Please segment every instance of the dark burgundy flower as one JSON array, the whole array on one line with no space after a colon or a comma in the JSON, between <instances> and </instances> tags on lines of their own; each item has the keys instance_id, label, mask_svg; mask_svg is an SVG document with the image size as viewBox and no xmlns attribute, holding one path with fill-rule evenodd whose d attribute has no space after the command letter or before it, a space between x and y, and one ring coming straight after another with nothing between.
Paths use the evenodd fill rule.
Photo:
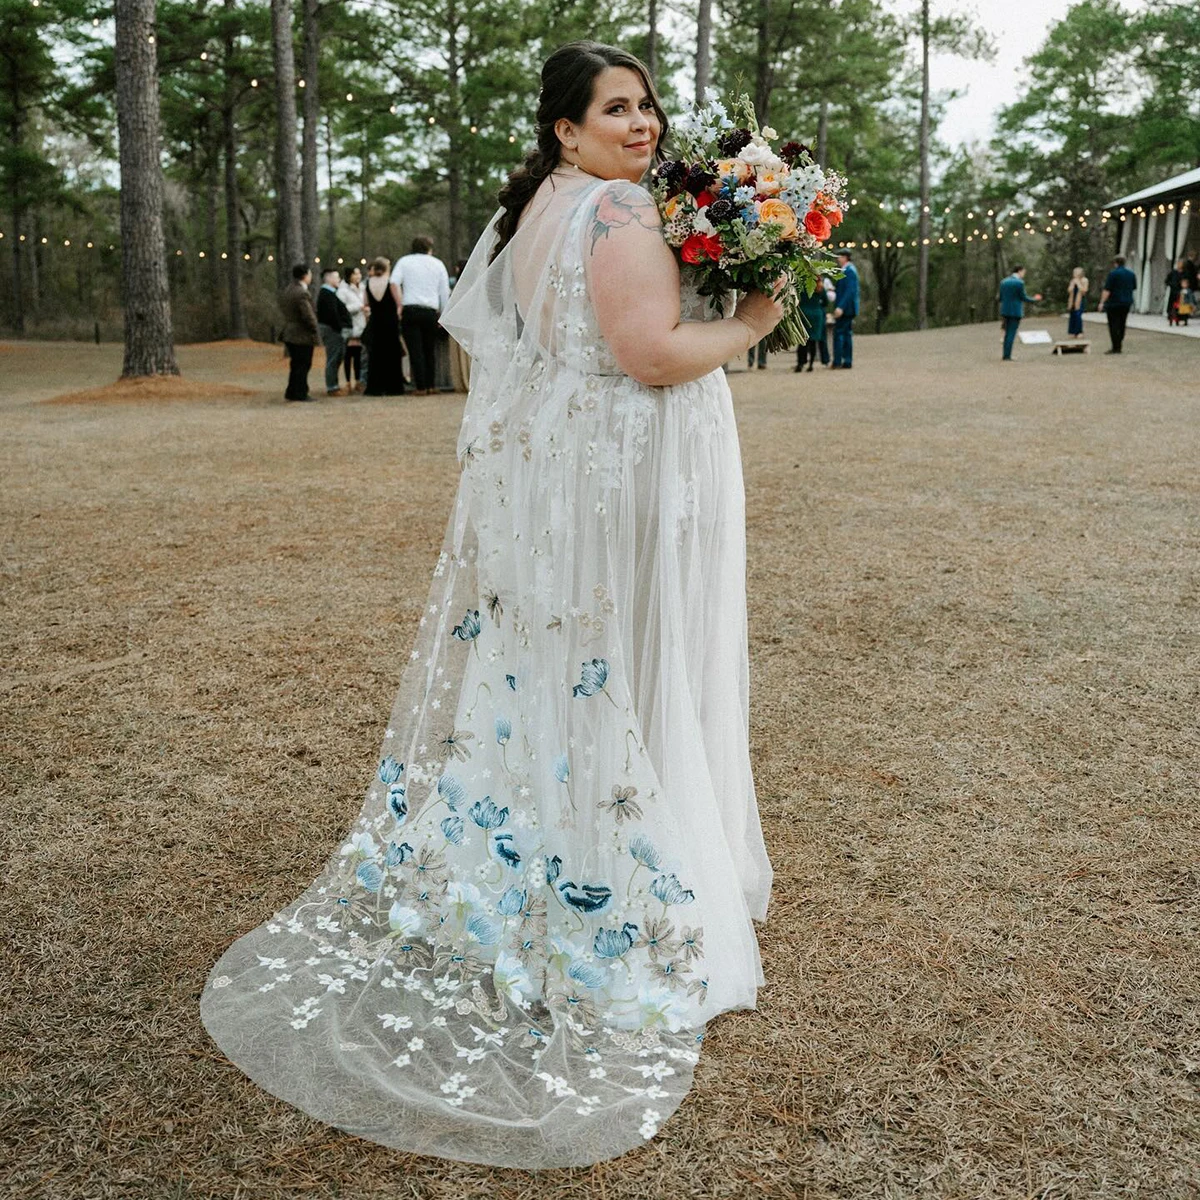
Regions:
<instances>
[{"instance_id":1,"label":"dark burgundy flower","mask_svg":"<svg viewBox=\"0 0 1200 1200\"><path fill-rule=\"evenodd\" d=\"M752 139L751 131L744 129L736 129L725 134L718 140L718 148L725 157L732 157L739 153Z\"/></svg>"},{"instance_id":2,"label":"dark burgundy flower","mask_svg":"<svg viewBox=\"0 0 1200 1200\"><path fill-rule=\"evenodd\" d=\"M684 188L694 196L698 196L716 182L716 176L701 164L697 164L692 166L688 172Z\"/></svg>"},{"instance_id":3,"label":"dark burgundy flower","mask_svg":"<svg viewBox=\"0 0 1200 1200\"><path fill-rule=\"evenodd\" d=\"M658 177L663 180L672 192L678 192L683 188L688 172L687 164L677 160L670 160L662 163L657 169Z\"/></svg>"},{"instance_id":4,"label":"dark burgundy flower","mask_svg":"<svg viewBox=\"0 0 1200 1200\"><path fill-rule=\"evenodd\" d=\"M708 219L715 224L731 220L736 215L736 206L729 200L722 197L713 201L708 210Z\"/></svg>"},{"instance_id":5,"label":"dark burgundy flower","mask_svg":"<svg viewBox=\"0 0 1200 1200\"><path fill-rule=\"evenodd\" d=\"M779 150L779 155L790 167L803 155L807 155L811 160L811 149L806 145L796 141L789 141Z\"/></svg>"}]
</instances>

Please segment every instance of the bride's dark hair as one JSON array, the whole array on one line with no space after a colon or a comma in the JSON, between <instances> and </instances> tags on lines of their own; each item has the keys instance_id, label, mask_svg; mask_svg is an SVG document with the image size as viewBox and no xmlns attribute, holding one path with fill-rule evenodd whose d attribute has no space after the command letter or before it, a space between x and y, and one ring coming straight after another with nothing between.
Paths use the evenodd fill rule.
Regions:
<instances>
[{"instance_id":1,"label":"bride's dark hair","mask_svg":"<svg viewBox=\"0 0 1200 1200\"><path fill-rule=\"evenodd\" d=\"M595 78L608 67L624 67L639 73L653 105L661 128L655 150L655 158L661 161L663 144L668 132L668 121L647 68L637 57L619 48L591 41L577 41L560 46L543 64L536 122L536 145L527 155L522 165L513 170L499 193L499 202L504 210L496 222L498 239L491 257L495 258L515 234L521 214L543 180L559 165L562 147L555 131L556 121L564 119L581 124L591 103Z\"/></svg>"}]
</instances>

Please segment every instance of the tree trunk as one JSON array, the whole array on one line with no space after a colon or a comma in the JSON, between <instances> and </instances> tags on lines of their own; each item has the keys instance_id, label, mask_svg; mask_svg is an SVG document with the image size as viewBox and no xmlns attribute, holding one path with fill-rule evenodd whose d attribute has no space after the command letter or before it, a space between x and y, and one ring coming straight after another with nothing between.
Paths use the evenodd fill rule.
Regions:
<instances>
[{"instance_id":1,"label":"tree trunk","mask_svg":"<svg viewBox=\"0 0 1200 1200\"><path fill-rule=\"evenodd\" d=\"M122 282L124 306L124 348L123 377L179 373L174 353L162 218L163 180L161 165L155 0L115 0L115 55L120 177L120 223L122 243Z\"/></svg>"},{"instance_id":2,"label":"tree trunk","mask_svg":"<svg viewBox=\"0 0 1200 1200\"><path fill-rule=\"evenodd\" d=\"M457 39L458 17L456 4L451 0L448 6L447 72L450 142L447 159L448 163L447 175L449 208L449 226L447 256L452 265L458 261L463 209L462 156L458 142L461 125L460 50Z\"/></svg>"},{"instance_id":3,"label":"tree trunk","mask_svg":"<svg viewBox=\"0 0 1200 1200\"><path fill-rule=\"evenodd\" d=\"M927 327L930 224L930 80L929 65L930 43L930 0L921 0L922 78L919 144L919 172L920 208L918 226L918 260L916 325L919 330Z\"/></svg>"},{"instance_id":4,"label":"tree trunk","mask_svg":"<svg viewBox=\"0 0 1200 1200\"><path fill-rule=\"evenodd\" d=\"M318 137L318 129L320 121L319 85L320 37L318 0L303 0L303 125L301 183L302 232L305 260L311 260L319 255Z\"/></svg>"},{"instance_id":5,"label":"tree trunk","mask_svg":"<svg viewBox=\"0 0 1200 1200\"><path fill-rule=\"evenodd\" d=\"M224 0L226 15L224 42L224 91L222 109L223 124L226 244L229 309L229 337L244 338L248 337L241 292L242 252L240 236L240 192L237 165L236 99L237 87L233 65L235 46L233 11L236 0Z\"/></svg>"},{"instance_id":6,"label":"tree trunk","mask_svg":"<svg viewBox=\"0 0 1200 1200\"><path fill-rule=\"evenodd\" d=\"M327 172L328 245L328 257L332 260L336 254L336 206L334 190L334 143L331 119L327 112L325 118Z\"/></svg>"},{"instance_id":7,"label":"tree trunk","mask_svg":"<svg viewBox=\"0 0 1200 1200\"><path fill-rule=\"evenodd\" d=\"M291 268L305 259L297 195L295 69L292 35L292 16L290 0L271 0L273 50L277 115L276 138L276 178L280 253L277 257L277 277L281 283L290 277Z\"/></svg>"},{"instance_id":8,"label":"tree trunk","mask_svg":"<svg viewBox=\"0 0 1200 1200\"><path fill-rule=\"evenodd\" d=\"M31 294L31 310L35 319L39 317L42 304L42 272L43 258L41 246L41 226L38 212L35 206L32 213L30 240L31 252L29 257Z\"/></svg>"},{"instance_id":9,"label":"tree trunk","mask_svg":"<svg viewBox=\"0 0 1200 1200\"><path fill-rule=\"evenodd\" d=\"M755 109L760 125L767 123L772 79L770 59L769 24L770 0L759 0L756 40Z\"/></svg>"},{"instance_id":10,"label":"tree trunk","mask_svg":"<svg viewBox=\"0 0 1200 1200\"><path fill-rule=\"evenodd\" d=\"M993 294L993 318L998 320L999 312L999 290L1002 276L1001 265L1001 249L997 235L997 222L994 214L990 219L990 239L992 246L993 272L994 281Z\"/></svg>"},{"instance_id":11,"label":"tree trunk","mask_svg":"<svg viewBox=\"0 0 1200 1200\"><path fill-rule=\"evenodd\" d=\"M658 0L648 0L647 15L648 33L647 42L646 65L652 80L656 77L658 64L657 42L658 38Z\"/></svg>"},{"instance_id":12,"label":"tree trunk","mask_svg":"<svg viewBox=\"0 0 1200 1200\"><path fill-rule=\"evenodd\" d=\"M360 258L366 258L367 222L369 191L368 171L369 167L369 147L367 127L364 125L362 136L360 191L359 229L360 245Z\"/></svg>"},{"instance_id":13,"label":"tree trunk","mask_svg":"<svg viewBox=\"0 0 1200 1200\"><path fill-rule=\"evenodd\" d=\"M703 101L705 90L710 86L711 76L712 5L712 0L699 0L697 26L697 43L695 77L695 91L697 101Z\"/></svg>"},{"instance_id":14,"label":"tree trunk","mask_svg":"<svg viewBox=\"0 0 1200 1200\"><path fill-rule=\"evenodd\" d=\"M25 329L24 294L24 256L20 239L25 213L20 179L16 172L10 172L10 209L13 221L12 232L14 325L17 336L23 336ZM12 109L9 124L9 143L14 154L19 152L23 144L25 110L17 93L15 77L12 81Z\"/></svg>"},{"instance_id":15,"label":"tree trunk","mask_svg":"<svg viewBox=\"0 0 1200 1200\"><path fill-rule=\"evenodd\" d=\"M218 215L220 207L221 179L221 168L220 153L213 137L207 135L209 125L206 121L206 139L210 144L210 153L205 171L205 268L207 289L215 304L219 292L220 278L220 265L218 245ZM212 315L215 322L215 310Z\"/></svg>"},{"instance_id":16,"label":"tree trunk","mask_svg":"<svg viewBox=\"0 0 1200 1200\"><path fill-rule=\"evenodd\" d=\"M828 98L823 95L820 101L818 119L816 146L816 162L823 168L826 163L827 154L829 106Z\"/></svg>"}]
</instances>

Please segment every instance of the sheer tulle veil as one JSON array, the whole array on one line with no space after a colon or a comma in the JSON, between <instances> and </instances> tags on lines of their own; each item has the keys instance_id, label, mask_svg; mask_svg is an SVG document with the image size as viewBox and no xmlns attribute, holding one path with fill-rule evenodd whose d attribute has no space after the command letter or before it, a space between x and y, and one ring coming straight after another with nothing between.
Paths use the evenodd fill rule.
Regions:
<instances>
[{"instance_id":1,"label":"sheer tulle veil","mask_svg":"<svg viewBox=\"0 0 1200 1200\"><path fill-rule=\"evenodd\" d=\"M599 333L589 296L589 253L599 198L634 184L554 177L538 194L522 227L493 262L491 229L476 246L442 321L472 357L471 384L457 446L461 480L423 613L363 808L319 876L295 902L234 943L215 967L202 996L202 1020L228 1057L263 1087L327 1123L396 1148L472 1161L531 1168L587 1164L623 1153L654 1134L688 1092L706 1022L723 1010L753 1006L762 975L752 919L765 917L770 881L749 766L743 490L730 393L720 372L677 388L649 389L621 373Z\"/></svg>"}]
</instances>

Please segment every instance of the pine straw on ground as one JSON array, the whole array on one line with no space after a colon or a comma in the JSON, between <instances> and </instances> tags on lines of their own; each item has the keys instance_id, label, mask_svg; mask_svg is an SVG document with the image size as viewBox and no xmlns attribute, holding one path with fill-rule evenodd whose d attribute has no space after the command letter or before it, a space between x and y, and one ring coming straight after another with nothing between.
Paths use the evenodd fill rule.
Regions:
<instances>
[{"instance_id":1,"label":"pine straw on ground","mask_svg":"<svg viewBox=\"0 0 1200 1200\"><path fill-rule=\"evenodd\" d=\"M7 894L1 1001L0 1190L9 1197L373 1197L639 1200L656 1197L1178 1199L1200 1195L1200 894L1197 714L1200 500L1195 343L1133 331L1122 359L1033 355L1001 365L996 331L978 327L860 340L855 371L797 376L774 369L734 378L748 487L754 760L777 887L761 940L768 979L759 1008L712 1024L692 1096L655 1141L613 1163L534 1175L403 1156L326 1128L258 1090L220 1056L199 1026L196 1001L207 970L226 943L288 902L316 872L358 810L455 490L457 401L438 397L283 405L274 380L246 405L45 406L4 401L3 720ZM190 371L237 375L237 360L191 348ZM25 371L30 396L45 394L48 358Z\"/></svg>"},{"instance_id":2,"label":"pine straw on ground","mask_svg":"<svg viewBox=\"0 0 1200 1200\"><path fill-rule=\"evenodd\" d=\"M206 383L179 376L163 376L122 378L101 386L57 395L41 402L53 405L86 405L112 403L159 403L216 399L242 399L259 394L254 390L225 383Z\"/></svg>"}]
</instances>

